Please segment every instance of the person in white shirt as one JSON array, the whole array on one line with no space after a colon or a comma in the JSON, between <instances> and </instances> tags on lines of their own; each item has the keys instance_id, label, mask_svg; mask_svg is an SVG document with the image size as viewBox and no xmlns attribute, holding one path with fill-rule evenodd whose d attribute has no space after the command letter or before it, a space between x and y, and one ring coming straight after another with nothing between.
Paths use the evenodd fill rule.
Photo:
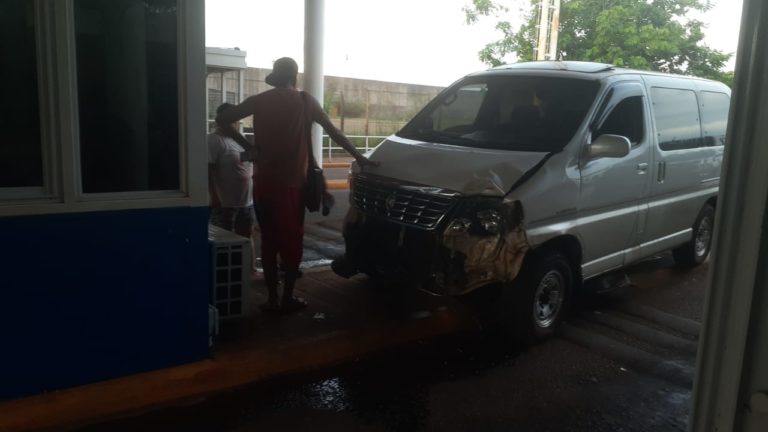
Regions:
<instances>
[{"instance_id":1,"label":"person in white shirt","mask_svg":"<svg viewBox=\"0 0 768 432\"><path fill-rule=\"evenodd\" d=\"M251 239L253 228L256 222L253 199L253 176L252 149L243 147L248 143L239 143L222 133L219 127L207 136L209 172L208 178L211 210L210 220L212 224ZM234 105L225 103L217 107L217 114Z\"/></svg>"}]
</instances>

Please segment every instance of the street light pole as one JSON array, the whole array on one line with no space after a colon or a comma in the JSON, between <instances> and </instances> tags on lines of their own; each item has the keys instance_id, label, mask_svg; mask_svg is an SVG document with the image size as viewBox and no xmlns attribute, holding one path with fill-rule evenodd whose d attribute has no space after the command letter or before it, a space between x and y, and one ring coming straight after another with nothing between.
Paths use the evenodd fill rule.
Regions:
<instances>
[{"instance_id":1,"label":"street light pole","mask_svg":"<svg viewBox=\"0 0 768 432\"><path fill-rule=\"evenodd\" d=\"M560 0L541 0L539 7L539 24L537 27L537 39L536 60L557 60L557 45L559 33L559 22Z\"/></svg>"}]
</instances>

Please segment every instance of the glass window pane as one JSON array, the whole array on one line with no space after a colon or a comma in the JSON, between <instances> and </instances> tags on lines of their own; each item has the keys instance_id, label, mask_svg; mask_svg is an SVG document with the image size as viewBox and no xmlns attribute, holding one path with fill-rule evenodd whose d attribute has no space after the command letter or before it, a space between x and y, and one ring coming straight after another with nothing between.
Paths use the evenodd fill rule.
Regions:
<instances>
[{"instance_id":1,"label":"glass window pane","mask_svg":"<svg viewBox=\"0 0 768 432\"><path fill-rule=\"evenodd\" d=\"M223 82L222 73L219 71L209 71L207 77L208 99L208 118L213 124L212 120L216 118L216 108L224 102L222 95Z\"/></svg>"},{"instance_id":2,"label":"glass window pane","mask_svg":"<svg viewBox=\"0 0 768 432\"><path fill-rule=\"evenodd\" d=\"M177 79L177 15L176 0L75 0L75 11L80 139L83 192L88 193L179 189L179 153Z\"/></svg>"},{"instance_id":3,"label":"glass window pane","mask_svg":"<svg viewBox=\"0 0 768 432\"><path fill-rule=\"evenodd\" d=\"M3 0L0 4L0 50L3 60L0 70L0 81L3 85L0 101L0 117L5 125L0 142L0 188L42 187L44 185L39 110L36 38L33 1L24 0Z\"/></svg>"},{"instance_id":4,"label":"glass window pane","mask_svg":"<svg viewBox=\"0 0 768 432\"><path fill-rule=\"evenodd\" d=\"M634 96L625 99L617 104L595 135L595 137L605 134L619 135L628 138L633 145L637 145L643 140L644 134L644 121L642 97L638 96Z\"/></svg>"},{"instance_id":5,"label":"glass window pane","mask_svg":"<svg viewBox=\"0 0 768 432\"><path fill-rule=\"evenodd\" d=\"M224 75L226 95L226 102L234 104L237 104L237 93L239 90L239 86L238 71L227 71Z\"/></svg>"},{"instance_id":6,"label":"glass window pane","mask_svg":"<svg viewBox=\"0 0 768 432\"><path fill-rule=\"evenodd\" d=\"M662 88L652 88L651 93L654 106L654 116L658 133L659 147L664 151L696 148L701 145L701 132L697 99L695 93L689 90Z\"/></svg>"},{"instance_id":7,"label":"glass window pane","mask_svg":"<svg viewBox=\"0 0 768 432\"><path fill-rule=\"evenodd\" d=\"M702 126L705 146L715 146L724 145L728 118L730 99L728 95L723 93L703 91L701 94L702 98L702 106L701 110L702 120Z\"/></svg>"},{"instance_id":8,"label":"glass window pane","mask_svg":"<svg viewBox=\"0 0 768 432\"><path fill-rule=\"evenodd\" d=\"M458 89L443 103L435 111L432 115L434 129L440 131L448 131L458 129L471 129L474 123L481 105L487 93L487 84L471 84Z\"/></svg>"},{"instance_id":9,"label":"glass window pane","mask_svg":"<svg viewBox=\"0 0 768 432\"><path fill-rule=\"evenodd\" d=\"M583 121L596 96L599 82L578 79L515 75L503 76L469 76L443 92L435 99L398 133L400 137L430 142L481 148L544 152L557 151L567 144Z\"/></svg>"}]
</instances>

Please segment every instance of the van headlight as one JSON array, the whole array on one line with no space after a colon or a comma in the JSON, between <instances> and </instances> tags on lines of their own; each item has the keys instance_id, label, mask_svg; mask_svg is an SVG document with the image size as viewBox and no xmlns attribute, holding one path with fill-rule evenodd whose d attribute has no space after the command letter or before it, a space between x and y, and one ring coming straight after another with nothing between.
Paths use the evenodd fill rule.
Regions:
<instances>
[{"instance_id":1,"label":"van headlight","mask_svg":"<svg viewBox=\"0 0 768 432\"><path fill-rule=\"evenodd\" d=\"M502 224L502 215L499 208L502 204L501 199L487 198L473 198L462 202L457 210L455 217L450 221L445 231L445 235L450 236L463 234L467 233L475 235L496 235L500 233Z\"/></svg>"},{"instance_id":2,"label":"van headlight","mask_svg":"<svg viewBox=\"0 0 768 432\"><path fill-rule=\"evenodd\" d=\"M453 235L462 234L468 232L472 224L471 220L464 218L457 218L453 219L446 230L446 235Z\"/></svg>"},{"instance_id":3,"label":"van headlight","mask_svg":"<svg viewBox=\"0 0 768 432\"><path fill-rule=\"evenodd\" d=\"M498 234L500 230L501 216L496 210L488 209L477 212L476 217L477 221L484 231L490 234Z\"/></svg>"}]
</instances>

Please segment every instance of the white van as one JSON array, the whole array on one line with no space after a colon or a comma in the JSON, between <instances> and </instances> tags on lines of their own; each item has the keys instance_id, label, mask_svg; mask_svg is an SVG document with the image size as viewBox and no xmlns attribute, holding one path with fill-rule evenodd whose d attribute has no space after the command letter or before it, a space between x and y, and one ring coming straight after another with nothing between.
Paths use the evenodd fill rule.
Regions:
<instances>
[{"instance_id":1,"label":"white van","mask_svg":"<svg viewBox=\"0 0 768 432\"><path fill-rule=\"evenodd\" d=\"M464 77L441 93L396 134L386 139L370 156L380 167L352 170L350 199L352 204L345 223L346 263L373 277L402 277L419 283L422 288L441 295L464 295L481 288L493 293L486 312L524 339L548 337L562 318L574 290L587 280L670 248L676 261L685 267L700 264L709 255L731 90L722 83L696 78L622 69L606 64L575 62L533 62L503 66Z\"/></svg>"}]
</instances>

